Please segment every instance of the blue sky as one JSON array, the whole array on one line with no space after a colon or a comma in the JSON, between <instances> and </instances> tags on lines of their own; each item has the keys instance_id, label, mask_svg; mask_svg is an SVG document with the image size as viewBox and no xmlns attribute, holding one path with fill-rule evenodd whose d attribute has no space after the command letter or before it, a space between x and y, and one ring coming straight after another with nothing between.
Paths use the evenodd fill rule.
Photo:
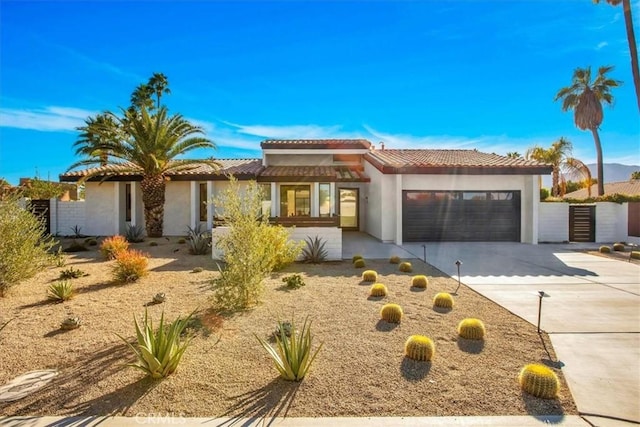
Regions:
<instances>
[{"instance_id":1,"label":"blue sky","mask_svg":"<svg viewBox=\"0 0 640 427\"><path fill-rule=\"evenodd\" d=\"M503 154L513 150L522 153L535 144L547 146L562 135L574 143L574 156L588 163L596 158L591 134L574 128L572 113L563 113L553 98L558 89L569 84L574 67L615 65L612 77L625 82L615 93L615 108L606 108L601 133L605 163L640 164L640 122L634 94L622 9L586 0L528 1L408 1L312 2L292 1L100 2L24 1L0 0L0 176L15 184L21 176L57 179L76 159L72 146L78 134L74 129L89 115L128 106L130 94L138 84L146 82L154 71L167 75L173 93L165 99L170 109L201 125L218 147L216 151L196 152L190 157L259 157L259 141L268 138L366 138L375 143L383 140L387 148L470 148ZM640 1L632 0L636 32L639 37Z\"/></svg>"}]
</instances>

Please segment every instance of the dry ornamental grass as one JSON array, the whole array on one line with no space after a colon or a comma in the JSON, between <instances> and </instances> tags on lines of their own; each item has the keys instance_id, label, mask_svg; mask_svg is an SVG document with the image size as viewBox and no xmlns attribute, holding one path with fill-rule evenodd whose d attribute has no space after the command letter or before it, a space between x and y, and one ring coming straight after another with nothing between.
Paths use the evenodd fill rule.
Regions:
<instances>
[{"instance_id":1,"label":"dry ornamental grass","mask_svg":"<svg viewBox=\"0 0 640 427\"><path fill-rule=\"evenodd\" d=\"M378 281L387 285L388 295L382 298L369 298L370 283L361 282L361 272L348 261L318 265L294 264L267 279L263 303L254 309L224 317L210 310L211 280L218 275L210 256L192 256L176 240L156 239L158 246L150 247L148 242L131 245L148 253L150 273L135 283L114 284L109 273L114 261L103 261L97 250L70 255L67 265L82 269L89 275L73 280L76 298L60 304L51 304L46 297L47 286L58 278L61 268L51 268L15 287L7 297L0 299L0 323L14 319L0 334L0 385L30 370L55 368L61 373L46 387L16 402L0 403L0 415L134 415L140 413L169 413L200 417L285 415L290 417L518 415L575 414L576 409L561 372L554 369L562 381L558 400L543 400L521 393L516 376L525 364L556 360L547 335L538 336L535 327L462 285L457 293L453 311L433 310L432 297L439 292L454 292L458 282L414 259L413 274L425 274L430 281L427 289L411 288L411 277L386 260L367 260L367 267L378 272ZM133 317L142 318L146 307L155 321L164 310L167 320L197 310L196 335L175 374L162 381L146 380L140 372L123 365L134 360L132 352L115 334L134 340ZM313 349L325 342L307 377L300 384L281 380L267 355L253 334L269 339L279 318L286 321L293 315L300 324L307 315L312 322ZM435 352L432 362L417 362L404 357L404 343L410 335L424 335L434 340ZM487 329L485 341L467 341L457 336L456 325L467 316L482 319ZM389 302L400 304L405 313L400 324L388 324L380 319L380 307ZM299 273L307 286L291 291L282 282L283 276ZM60 322L70 315L82 319L82 327L65 333L59 329ZM151 304L153 296L161 291L167 295L164 304ZM195 267L202 267L204 272L192 273Z\"/></svg>"}]
</instances>

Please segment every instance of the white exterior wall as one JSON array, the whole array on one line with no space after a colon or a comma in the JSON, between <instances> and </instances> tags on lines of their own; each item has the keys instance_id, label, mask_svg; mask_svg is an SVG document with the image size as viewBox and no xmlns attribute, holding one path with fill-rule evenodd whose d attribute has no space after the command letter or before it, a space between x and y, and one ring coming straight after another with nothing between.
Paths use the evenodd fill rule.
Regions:
<instances>
[{"instance_id":1,"label":"white exterior wall","mask_svg":"<svg viewBox=\"0 0 640 427\"><path fill-rule=\"evenodd\" d=\"M290 229L290 239L296 241L303 241L310 237L313 239L318 236L326 242L324 247L327 252L327 261L342 260L342 231L340 228L328 227L296 227ZM229 231L229 227L217 227L212 230L212 258L218 260L222 259L223 253L216 247L216 243L220 236L227 234Z\"/></svg>"},{"instance_id":2,"label":"white exterior wall","mask_svg":"<svg viewBox=\"0 0 640 427\"><path fill-rule=\"evenodd\" d=\"M383 174L369 163L365 161L365 174L371 178L371 182L368 185L368 193L366 203L361 205L361 209L366 210L366 218L365 231L369 234L384 242L393 242L395 238L395 227L397 210L392 207L393 199L391 195L395 192L395 176Z\"/></svg>"},{"instance_id":3,"label":"white exterior wall","mask_svg":"<svg viewBox=\"0 0 640 427\"><path fill-rule=\"evenodd\" d=\"M598 202L596 205L596 237L595 235L596 242L611 242L626 241L628 236L628 203L619 204L610 202Z\"/></svg>"},{"instance_id":4,"label":"white exterior wall","mask_svg":"<svg viewBox=\"0 0 640 427\"><path fill-rule=\"evenodd\" d=\"M171 181L166 184L165 197L163 234L166 236L177 236L186 235L188 227L191 223L190 210L191 212L191 182L187 181Z\"/></svg>"},{"instance_id":5,"label":"white exterior wall","mask_svg":"<svg viewBox=\"0 0 640 427\"><path fill-rule=\"evenodd\" d=\"M74 234L74 227L79 227L81 233L88 234L85 220L86 216L86 205L85 201L61 201L57 199L50 199L50 212L51 234L61 236L69 236Z\"/></svg>"},{"instance_id":6,"label":"white exterior wall","mask_svg":"<svg viewBox=\"0 0 640 427\"><path fill-rule=\"evenodd\" d=\"M539 202L539 216L538 220L539 224L539 234L538 238L539 242L563 242L569 240L569 204L560 202Z\"/></svg>"},{"instance_id":7,"label":"white exterior wall","mask_svg":"<svg viewBox=\"0 0 640 427\"><path fill-rule=\"evenodd\" d=\"M87 219L85 225L86 229L82 229L84 234L96 236L111 236L116 234L116 226L115 185L119 183L109 182L103 182L102 184L95 182L87 182L85 185L85 214Z\"/></svg>"}]
</instances>

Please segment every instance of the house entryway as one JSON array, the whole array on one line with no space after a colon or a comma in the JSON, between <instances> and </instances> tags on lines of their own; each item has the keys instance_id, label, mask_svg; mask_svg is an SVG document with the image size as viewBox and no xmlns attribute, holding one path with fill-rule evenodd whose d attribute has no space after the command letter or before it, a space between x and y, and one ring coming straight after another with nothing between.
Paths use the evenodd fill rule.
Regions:
<instances>
[{"instance_id":1,"label":"house entryway","mask_svg":"<svg viewBox=\"0 0 640 427\"><path fill-rule=\"evenodd\" d=\"M359 210L359 190L356 188L339 188L339 204L340 226L343 230L350 230L355 231L359 230L359 224L358 220Z\"/></svg>"}]
</instances>

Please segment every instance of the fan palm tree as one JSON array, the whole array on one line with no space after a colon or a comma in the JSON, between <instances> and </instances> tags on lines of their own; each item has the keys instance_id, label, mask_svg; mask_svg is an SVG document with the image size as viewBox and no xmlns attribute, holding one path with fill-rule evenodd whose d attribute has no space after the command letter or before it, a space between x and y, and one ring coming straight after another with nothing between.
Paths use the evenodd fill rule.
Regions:
<instances>
[{"instance_id":1,"label":"fan palm tree","mask_svg":"<svg viewBox=\"0 0 640 427\"><path fill-rule=\"evenodd\" d=\"M602 148L598 130L603 120L603 111L602 102L612 105L613 99L611 89L620 86L621 82L608 77L607 73L613 70L614 66L603 66L598 69L598 73L595 79L591 81L591 67L584 68L576 68L573 74L571 86L565 87L559 90L556 95L554 101L562 100L562 111L574 110L574 123L581 130L590 130L593 136L596 149L597 163L598 195L602 196L604 192L603 163Z\"/></svg>"},{"instance_id":2,"label":"fan palm tree","mask_svg":"<svg viewBox=\"0 0 640 427\"><path fill-rule=\"evenodd\" d=\"M634 31L630 0L606 0L607 3L613 6L619 6L622 2L627 38L631 59L631 65L638 106L640 111L640 73L638 59L637 45ZM594 0L595 3L599 3L601 0Z\"/></svg>"},{"instance_id":3,"label":"fan palm tree","mask_svg":"<svg viewBox=\"0 0 640 427\"><path fill-rule=\"evenodd\" d=\"M94 117L88 117L85 121L85 126L77 128L81 133L78 140L82 140L84 144L92 144L98 146L102 140L111 140L118 139L118 129L111 116L107 113L101 113L103 114L98 114ZM97 149L91 156L100 158L100 166L106 166L108 162L108 158L109 152Z\"/></svg>"},{"instance_id":4,"label":"fan palm tree","mask_svg":"<svg viewBox=\"0 0 640 427\"><path fill-rule=\"evenodd\" d=\"M160 109L161 102L161 98L163 94L170 94L171 92L168 86L168 80L166 76L162 73L154 73L150 79L147 85L151 92L156 95L156 108Z\"/></svg>"},{"instance_id":5,"label":"fan palm tree","mask_svg":"<svg viewBox=\"0 0 640 427\"><path fill-rule=\"evenodd\" d=\"M108 153L107 164L116 167L88 170L81 183L96 177L106 180L111 176L123 173L134 173L142 175L141 187L147 235L151 237L162 237L165 196L165 186L169 174L193 168L205 162L217 168L216 162L209 160L189 160L176 158L191 150L199 148L215 148L215 143L199 135L204 133L202 128L193 125L178 114L169 116L164 105L151 115L145 106L138 112L123 110L122 118L110 112L105 113L111 121L98 125L79 127L82 133L79 139L75 142L76 154L86 157L71 166L69 170L82 166L93 166L103 163L103 158L96 153Z\"/></svg>"},{"instance_id":6,"label":"fan palm tree","mask_svg":"<svg viewBox=\"0 0 640 427\"><path fill-rule=\"evenodd\" d=\"M588 184L589 192L590 197L590 190L591 174L587 166L581 161L575 158L571 157L572 147L572 143L562 136L547 149L537 146L528 149L525 156L528 159L533 159L552 166L552 196L558 196L562 197L565 193L566 187L566 181L565 176L572 175L583 177Z\"/></svg>"}]
</instances>

